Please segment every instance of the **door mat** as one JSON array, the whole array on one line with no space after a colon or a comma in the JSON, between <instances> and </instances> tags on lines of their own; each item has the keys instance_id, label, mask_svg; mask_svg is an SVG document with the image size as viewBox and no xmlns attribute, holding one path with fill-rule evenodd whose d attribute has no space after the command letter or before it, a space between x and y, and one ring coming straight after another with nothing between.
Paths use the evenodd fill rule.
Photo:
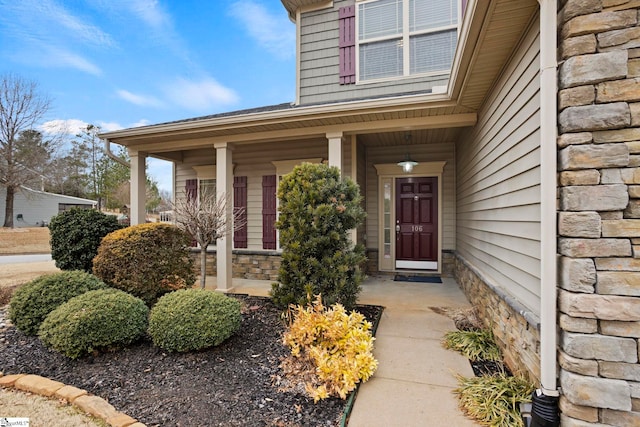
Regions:
<instances>
[{"instance_id":1,"label":"door mat","mask_svg":"<svg viewBox=\"0 0 640 427\"><path fill-rule=\"evenodd\" d=\"M397 275L394 277L394 281L414 282L429 283L442 283L441 278L436 276L413 276Z\"/></svg>"}]
</instances>

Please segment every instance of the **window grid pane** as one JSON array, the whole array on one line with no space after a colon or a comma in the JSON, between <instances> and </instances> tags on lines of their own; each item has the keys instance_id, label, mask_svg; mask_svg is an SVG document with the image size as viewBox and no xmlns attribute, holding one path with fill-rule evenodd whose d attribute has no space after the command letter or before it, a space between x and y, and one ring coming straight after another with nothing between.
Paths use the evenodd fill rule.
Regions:
<instances>
[{"instance_id":1,"label":"window grid pane","mask_svg":"<svg viewBox=\"0 0 640 427\"><path fill-rule=\"evenodd\" d=\"M403 26L402 9L402 0L383 0L381 1L359 4L359 23L358 28L359 40L365 40L375 38L398 35L402 33Z\"/></svg>"},{"instance_id":2,"label":"window grid pane","mask_svg":"<svg viewBox=\"0 0 640 427\"><path fill-rule=\"evenodd\" d=\"M410 0L409 12L410 32L433 29L457 24L457 14L458 0Z\"/></svg>"},{"instance_id":3,"label":"window grid pane","mask_svg":"<svg viewBox=\"0 0 640 427\"><path fill-rule=\"evenodd\" d=\"M457 32L455 29L446 31L434 33L430 33L411 37L410 42L410 74L422 73L445 70L449 70L452 64L454 54L457 40Z\"/></svg>"},{"instance_id":4,"label":"window grid pane","mask_svg":"<svg viewBox=\"0 0 640 427\"><path fill-rule=\"evenodd\" d=\"M384 183L384 209L383 213L384 219L384 235L383 240L384 252L383 256L387 259L391 257L391 209L392 205L391 200L391 183L388 181Z\"/></svg>"},{"instance_id":5,"label":"window grid pane","mask_svg":"<svg viewBox=\"0 0 640 427\"><path fill-rule=\"evenodd\" d=\"M212 195L215 199L216 191L216 180L214 179L201 179L200 181L199 190L200 200L202 200L205 195Z\"/></svg>"},{"instance_id":6,"label":"window grid pane","mask_svg":"<svg viewBox=\"0 0 640 427\"><path fill-rule=\"evenodd\" d=\"M433 72L447 72L451 67L457 41L457 28L450 28L458 23L458 0L380 0L358 4L358 40L359 80L371 80ZM403 3L408 1L408 28L403 27ZM405 55L409 55L409 70L404 70L403 60ZM403 34L410 39L408 45L403 46ZM442 27L450 27L443 31ZM373 39L378 41L366 42Z\"/></svg>"},{"instance_id":7,"label":"window grid pane","mask_svg":"<svg viewBox=\"0 0 640 427\"><path fill-rule=\"evenodd\" d=\"M360 80L372 79L399 76L403 75L403 54L402 43L400 39L391 40L360 45L359 53L360 69Z\"/></svg>"}]
</instances>

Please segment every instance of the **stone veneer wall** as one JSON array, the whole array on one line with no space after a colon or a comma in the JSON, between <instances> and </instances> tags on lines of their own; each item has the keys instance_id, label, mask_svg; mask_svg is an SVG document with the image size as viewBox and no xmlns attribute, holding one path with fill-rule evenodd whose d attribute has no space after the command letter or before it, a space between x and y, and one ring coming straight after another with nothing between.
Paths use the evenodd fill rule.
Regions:
<instances>
[{"instance_id":1,"label":"stone veneer wall","mask_svg":"<svg viewBox=\"0 0 640 427\"><path fill-rule=\"evenodd\" d=\"M232 254L232 277L239 278L261 280L277 280L281 259L280 253L274 252L234 251ZM217 274L216 251L207 251L206 266L207 275L215 276ZM200 254L199 250L195 250L190 253L194 260L196 273L200 274Z\"/></svg>"},{"instance_id":2,"label":"stone veneer wall","mask_svg":"<svg viewBox=\"0 0 640 427\"><path fill-rule=\"evenodd\" d=\"M559 280L558 299L560 336L559 353L562 426L607 426L640 425L640 365L637 360L640 334L640 101L640 2L636 0L564 0L559 15L560 41L559 92L559 136L557 142L559 157L559 205L558 224Z\"/></svg>"},{"instance_id":3,"label":"stone veneer wall","mask_svg":"<svg viewBox=\"0 0 640 427\"><path fill-rule=\"evenodd\" d=\"M457 256L453 259L454 277L467 297L477 309L479 316L487 326L492 328L496 340L503 353L505 363L513 373L519 374L528 378L535 384L539 384L540 372L540 362L539 351L540 345L539 322L528 313L525 308L519 305L516 300L497 288L489 285L488 280L484 280L479 273L461 258Z\"/></svg>"},{"instance_id":4,"label":"stone veneer wall","mask_svg":"<svg viewBox=\"0 0 640 427\"><path fill-rule=\"evenodd\" d=\"M232 277L239 278L262 280L277 280L281 259L280 253L274 252L242 251L234 250L232 254ZM378 274L378 267L377 260L378 253L376 249L367 249L367 253L366 274L373 275ZM446 277L452 277L454 268L454 254L450 251L444 251L442 259L443 263L442 275ZM217 274L216 251L208 251L207 256L206 267L207 275L215 276ZM199 250L192 249L191 255L194 260L196 273L199 274L200 270L200 254Z\"/></svg>"}]
</instances>

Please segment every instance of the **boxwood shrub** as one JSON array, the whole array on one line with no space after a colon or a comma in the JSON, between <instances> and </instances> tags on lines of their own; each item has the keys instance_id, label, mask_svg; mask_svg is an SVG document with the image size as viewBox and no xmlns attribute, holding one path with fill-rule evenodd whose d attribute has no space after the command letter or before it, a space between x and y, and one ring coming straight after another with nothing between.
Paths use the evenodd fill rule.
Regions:
<instances>
[{"instance_id":1,"label":"boxwood shrub","mask_svg":"<svg viewBox=\"0 0 640 427\"><path fill-rule=\"evenodd\" d=\"M93 209L83 209L75 208L68 211L63 212L53 217L49 225L50 235L51 254L56 266L62 270L82 270L88 272L92 272L92 261L104 236L123 227L118 222L116 216L108 215Z\"/></svg>"},{"instance_id":2,"label":"boxwood shrub","mask_svg":"<svg viewBox=\"0 0 640 427\"><path fill-rule=\"evenodd\" d=\"M63 272L43 275L18 288L11 299L9 307L9 318L18 329L29 335L36 335L41 324L49 313L72 298L92 290L106 288L105 284L98 278L88 273L81 271L65 271Z\"/></svg>"},{"instance_id":3,"label":"boxwood shrub","mask_svg":"<svg viewBox=\"0 0 640 427\"><path fill-rule=\"evenodd\" d=\"M144 336L148 323L148 308L142 300L117 289L103 289L88 292L71 299L50 313L42 324L38 335L45 345L74 359L97 350L119 348L132 343Z\"/></svg>"},{"instance_id":4,"label":"boxwood shrub","mask_svg":"<svg viewBox=\"0 0 640 427\"><path fill-rule=\"evenodd\" d=\"M155 345L163 349L171 351L182 352L198 350L218 345L231 336L239 328L241 321L240 301L216 292L199 289L190 289L172 292L161 297L151 310L149 320L149 334L152 338Z\"/></svg>"},{"instance_id":5,"label":"boxwood shrub","mask_svg":"<svg viewBox=\"0 0 640 427\"><path fill-rule=\"evenodd\" d=\"M190 288L195 281L193 261L189 254L190 239L188 235L173 225L161 223L150 223L131 226L114 232L104 237L94 261L94 274L100 278L108 285L124 291L142 299L150 306L162 295L173 290Z\"/></svg>"}]
</instances>

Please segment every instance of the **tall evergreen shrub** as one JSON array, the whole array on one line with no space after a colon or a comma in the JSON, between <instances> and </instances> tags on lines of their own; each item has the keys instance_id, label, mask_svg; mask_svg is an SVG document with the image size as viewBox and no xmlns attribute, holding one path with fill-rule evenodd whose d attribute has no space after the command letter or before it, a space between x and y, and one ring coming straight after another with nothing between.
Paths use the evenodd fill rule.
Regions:
<instances>
[{"instance_id":1,"label":"tall evergreen shrub","mask_svg":"<svg viewBox=\"0 0 640 427\"><path fill-rule=\"evenodd\" d=\"M62 270L80 270L91 273L92 269L92 260L96 255L103 237L112 232L122 228L115 215L108 215L93 209L86 209L72 208L53 217L49 225L50 235L51 255L57 267Z\"/></svg>"},{"instance_id":2,"label":"tall evergreen shrub","mask_svg":"<svg viewBox=\"0 0 640 427\"><path fill-rule=\"evenodd\" d=\"M284 177L278 188L279 216L276 226L280 233L280 243L282 250L282 261L277 283L272 284L271 295L275 303L284 309L291 304L306 304L310 295L321 294L324 305L339 303L350 309L355 305L364 275L361 267L366 259L363 245L353 245L349 237L349 230L356 228L365 218L358 186L350 178L342 179L338 168L320 164L305 163L294 168L292 172Z\"/></svg>"}]
</instances>

